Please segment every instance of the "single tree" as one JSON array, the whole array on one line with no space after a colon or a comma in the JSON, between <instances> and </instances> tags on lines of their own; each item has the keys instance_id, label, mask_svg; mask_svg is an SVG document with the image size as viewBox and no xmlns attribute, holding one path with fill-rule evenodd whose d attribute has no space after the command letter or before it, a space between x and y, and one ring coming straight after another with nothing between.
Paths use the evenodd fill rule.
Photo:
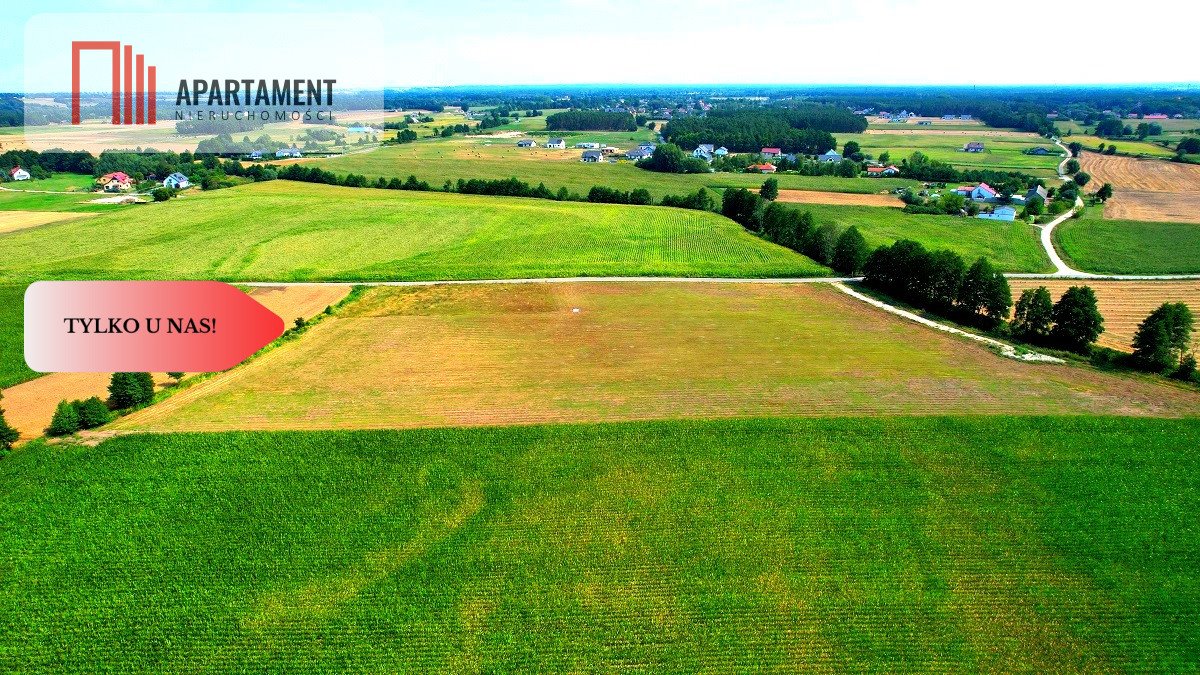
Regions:
<instances>
[{"instance_id":1,"label":"single tree","mask_svg":"<svg viewBox=\"0 0 1200 675\"><path fill-rule=\"evenodd\" d=\"M178 384L186 373L182 372L168 372L167 375ZM325 313L328 314L332 313L331 307L327 306Z\"/></svg>"},{"instance_id":2,"label":"single tree","mask_svg":"<svg viewBox=\"0 0 1200 675\"><path fill-rule=\"evenodd\" d=\"M1053 313L1054 326L1050 333L1050 339L1060 346L1068 350L1086 354L1104 329L1104 320L1098 309L1098 304L1093 290L1086 286L1073 286L1067 290L1054 306Z\"/></svg>"},{"instance_id":3,"label":"single tree","mask_svg":"<svg viewBox=\"0 0 1200 675\"><path fill-rule=\"evenodd\" d=\"M148 403L153 399L154 385L152 376L148 373L114 373L111 378L109 386L110 404L117 409L124 409L139 406Z\"/></svg>"},{"instance_id":4,"label":"single tree","mask_svg":"<svg viewBox=\"0 0 1200 675\"><path fill-rule=\"evenodd\" d=\"M1164 303L1150 314L1140 325L1133 339L1134 360L1142 369L1159 372L1177 368L1189 352L1193 327L1193 317L1189 308L1183 303Z\"/></svg>"},{"instance_id":5,"label":"single tree","mask_svg":"<svg viewBox=\"0 0 1200 675\"><path fill-rule=\"evenodd\" d=\"M772 201L778 198L779 193L778 182L776 178L768 178L762 185L759 194L761 198Z\"/></svg>"},{"instance_id":6,"label":"single tree","mask_svg":"<svg viewBox=\"0 0 1200 675\"><path fill-rule=\"evenodd\" d=\"M1028 289L1023 291L1016 305L1012 328L1014 335L1021 339L1032 342L1044 341L1049 335L1053 318L1053 300L1047 288L1042 286L1035 289Z\"/></svg>"},{"instance_id":7,"label":"single tree","mask_svg":"<svg viewBox=\"0 0 1200 675\"><path fill-rule=\"evenodd\" d=\"M1111 183L1105 183L1095 192L1096 199L1102 202L1105 202L1113 196L1113 187Z\"/></svg>"},{"instance_id":8,"label":"single tree","mask_svg":"<svg viewBox=\"0 0 1200 675\"><path fill-rule=\"evenodd\" d=\"M1083 144L1077 141L1072 141L1067 146L1071 156L1074 157L1079 157L1083 149Z\"/></svg>"},{"instance_id":9,"label":"single tree","mask_svg":"<svg viewBox=\"0 0 1200 675\"><path fill-rule=\"evenodd\" d=\"M97 397L92 397L86 400L73 402L78 417L80 429L92 429L103 425L111 421L111 413L106 405Z\"/></svg>"},{"instance_id":10,"label":"single tree","mask_svg":"<svg viewBox=\"0 0 1200 675\"><path fill-rule=\"evenodd\" d=\"M878 160L881 164L885 165L885 166L889 164L890 160L890 154L888 151L884 151L879 155Z\"/></svg>"},{"instance_id":11,"label":"single tree","mask_svg":"<svg viewBox=\"0 0 1200 675\"><path fill-rule=\"evenodd\" d=\"M1043 214L1045 209L1045 200L1039 195L1035 195L1026 201L1025 210L1028 215L1038 216Z\"/></svg>"},{"instance_id":12,"label":"single tree","mask_svg":"<svg viewBox=\"0 0 1200 675\"><path fill-rule=\"evenodd\" d=\"M1066 163L1064 168L1067 175L1072 175L1080 171L1081 166L1078 160L1074 159L1068 159Z\"/></svg>"},{"instance_id":13,"label":"single tree","mask_svg":"<svg viewBox=\"0 0 1200 675\"><path fill-rule=\"evenodd\" d=\"M864 238L855 226L851 226L841 234L837 240L831 266L837 271L848 276L856 276L860 274L870 252L866 242Z\"/></svg>"},{"instance_id":14,"label":"single tree","mask_svg":"<svg viewBox=\"0 0 1200 675\"><path fill-rule=\"evenodd\" d=\"M1200 154L1200 137L1195 137L1194 136L1185 138L1178 143L1177 148L1177 152L1184 154Z\"/></svg>"},{"instance_id":15,"label":"single tree","mask_svg":"<svg viewBox=\"0 0 1200 675\"><path fill-rule=\"evenodd\" d=\"M1087 172L1079 171L1073 177L1074 183L1080 187L1084 187L1089 183L1091 179L1091 175Z\"/></svg>"},{"instance_id":16,"label":"single tree","mask_svg":"<svg viewBox=\"0 0 1200 675\"><path fill-rule=\"evenodd\" d=\"M77 410L73 404L64 400L59 403L56 409L49 427L47 427L45 431L47 435L52 437L63 436L75 433L80 430L80 422Z\"/></svg>"}]
</instances>

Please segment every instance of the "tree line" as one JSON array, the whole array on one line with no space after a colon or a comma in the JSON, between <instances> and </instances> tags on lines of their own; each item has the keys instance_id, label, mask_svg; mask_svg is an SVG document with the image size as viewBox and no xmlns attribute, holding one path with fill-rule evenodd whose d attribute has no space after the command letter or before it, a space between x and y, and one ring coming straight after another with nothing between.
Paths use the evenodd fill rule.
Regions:
<instances>
[{"instance_id":1,"label":"tree line","mask_svg":"<svg viewBox=\"0 0 1200 675\"><path fill-rule=\"evenodd\" d=\"M587 131L637 131L637 120L632 114L625 112L609 112L594 110L571 110L552 114L546 117L546 128L550 131L582 130Z\"/></svg>"},{"instance_id":2,"label":"tree line","mask_svg":"<svg viewBox=\"0 0 1200 675\"><path fill-rule=\"evenodd\" d=\"M803 110L771 109L737 109L716 109L703 116L689 116L674 119L665 126L662 132L665 140L687 149L693 149L703 143L725 147L732 152L757 152L764 147L779 147L783 152L818 155L836 147L836 142L829 130L810 125L819 122L827 126L836 126L841 131L858 124L848 121L844 124L831 124L827 118L840 118L843 114L860 122L865 130L866 120L847 111L830 108L826 116L810 119ZM813 108L829 108L826 106L813 106Z\"/></svg>"}]
</instances>

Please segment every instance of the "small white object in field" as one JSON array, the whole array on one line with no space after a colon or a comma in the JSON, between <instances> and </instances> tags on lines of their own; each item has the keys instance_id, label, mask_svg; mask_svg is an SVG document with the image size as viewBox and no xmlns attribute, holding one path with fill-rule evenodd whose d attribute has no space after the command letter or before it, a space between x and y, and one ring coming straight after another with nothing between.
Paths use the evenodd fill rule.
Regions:
<instances>
[{"instance_id":1,"label":"small white object in field","mask_svg":"<svg viewBox=\"0 0 1200 675\"><path fill-rule=\"evenodd\" d=\"M574 313L578 313L581 311L580 308L576 308L578 307L572 309L573 314Z\"/></svg>"}]
</instances>

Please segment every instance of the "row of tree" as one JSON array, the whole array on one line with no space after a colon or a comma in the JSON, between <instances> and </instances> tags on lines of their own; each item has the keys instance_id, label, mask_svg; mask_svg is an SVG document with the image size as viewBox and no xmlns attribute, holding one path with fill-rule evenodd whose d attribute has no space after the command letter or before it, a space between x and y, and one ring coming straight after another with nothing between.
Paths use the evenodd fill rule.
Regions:
<instances>
[{"instance_id":1,"label":"row of tree","mask_svg":"<svg viewBox=\"0 0 1200 675\"><path fill-rule=\"evenodd\" d=\"M107 404L96 396L85 400L61 401L57 406L51 422L45 431L47 435L53 437L73 434L83 429L90 429L98 427L111 421L114 410L125 410L145 406L153 400L154 392L154 384L152 376L148 373L113 373L108 387L109 397ZM182 377L183 373L169 373L177 381Z\"/></svg>"},{"instance_id":2,"label":"row of tree","mask_svg":"<svg viewBox=\"0 0 1200 675\"><path fill-rule=\"evenodd\" d=\"M1012 302L1009 286L1003 274L982 257L968 267L957 253L947 250L928 251L920 243L909 240L900 240L889 246L881 246L872 252L864 264L864 283L870 287L918 307L989 329L998 326L1007 319Z\"/></svg>"}]
</instances>

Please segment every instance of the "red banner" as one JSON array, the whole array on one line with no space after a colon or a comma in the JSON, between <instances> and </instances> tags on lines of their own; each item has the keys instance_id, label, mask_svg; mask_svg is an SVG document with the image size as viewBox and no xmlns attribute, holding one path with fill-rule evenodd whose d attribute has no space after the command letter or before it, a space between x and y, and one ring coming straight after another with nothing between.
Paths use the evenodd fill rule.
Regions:
<instances>
[{"instance_id":1,"label":"red banner","mask_svg":"<svg viewBox=\"0 0 1200 675\"><path fill-rule=\"evenodd\" d=\"M207 281L162 282L158 281L48 281L34 283L26 289L24 313L25 357L29 367L38 372L211 372L229 369L284 333L284 321L240 290L227 284Z\"/></svg>"}]
</instances>

